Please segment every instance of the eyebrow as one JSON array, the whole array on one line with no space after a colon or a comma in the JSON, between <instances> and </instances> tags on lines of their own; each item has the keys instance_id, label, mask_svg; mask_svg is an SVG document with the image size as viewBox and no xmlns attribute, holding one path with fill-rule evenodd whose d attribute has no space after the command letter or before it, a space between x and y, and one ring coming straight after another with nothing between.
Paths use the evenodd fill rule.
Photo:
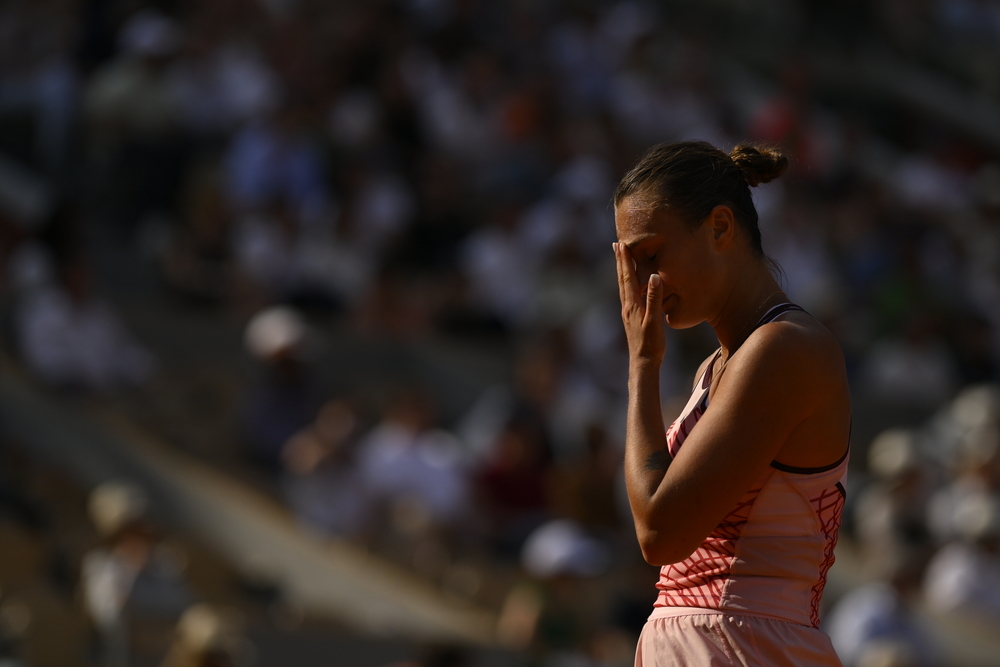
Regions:
<instances>
[{"instance_id":1,"label":"eyebrow","mask_svg":"<svg viewBox=\"0 0 1000 667\"><path fill-rule=\"evenodd\" d=\"M642 243L655 236L656 235L652 233L648 233L639 237L635 240L630 243L623 244L631 251L636 247L642 244Z\"/></svg>"}]
</instances>

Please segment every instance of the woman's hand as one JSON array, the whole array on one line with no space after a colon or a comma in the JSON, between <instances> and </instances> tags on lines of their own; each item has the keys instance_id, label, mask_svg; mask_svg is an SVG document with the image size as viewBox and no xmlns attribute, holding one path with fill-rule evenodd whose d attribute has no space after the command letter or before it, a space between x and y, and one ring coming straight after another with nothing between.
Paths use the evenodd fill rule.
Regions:
<instances>
[{"instance_id":1,"label":"woman's hand","mask_svg":"<svg viewBox=\"0 0 1000 667\"><path fill-rule=\"evenodd\" d=\"M649 277L644 299L630 251L623 243L613 243L616 258L619 290L622 307L622 318L626 333L631 361L647 361L655 363L658 368L665 354L664 316L662 310L662 287L659 275L654 272Z\"/></svg>"}]
</instances>

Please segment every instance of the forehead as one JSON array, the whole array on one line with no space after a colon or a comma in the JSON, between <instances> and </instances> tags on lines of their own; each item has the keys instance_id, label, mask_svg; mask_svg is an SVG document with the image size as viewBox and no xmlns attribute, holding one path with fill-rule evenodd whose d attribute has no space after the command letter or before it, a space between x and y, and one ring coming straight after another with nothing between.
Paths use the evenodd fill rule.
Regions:
<instances>
[{"instance_id":1,"label":"forehead","mask_svg":"<svg viewBox=\"0 0 1000 667\"><path fill-rule=\"evenodd\" d=\"M674 213L665 207L656 205L652 202L638 197L627 197L615 209L616 230L619 241L630 246L646 238L674 232L680 226L680 221Z\"/></svg>"}]
</instances>

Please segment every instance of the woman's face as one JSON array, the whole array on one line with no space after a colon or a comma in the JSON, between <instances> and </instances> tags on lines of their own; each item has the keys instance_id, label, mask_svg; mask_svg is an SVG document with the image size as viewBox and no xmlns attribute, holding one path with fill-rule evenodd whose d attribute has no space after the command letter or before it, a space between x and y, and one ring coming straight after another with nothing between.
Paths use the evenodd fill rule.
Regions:
<instances>
[{"instance_id":1,"label":"woman's face","mask_svg":"<svg viewBox=\"0 0 1000 667\"><path fill-rule=\"evenodd\" d=\"M667 208L651 206L637 195L624 199L616 208L615 216L618 241L627 246L635 263L636 275L642 296L645 300L649 276L654 272L659 274L663 287L662 309L668 325L673 328L688 328L708 319L707 295L713 292L713 280L719 273L715 270L717 257L712 251L711 226L704 223L693 229Z\"/></svg>"}]
</instances>

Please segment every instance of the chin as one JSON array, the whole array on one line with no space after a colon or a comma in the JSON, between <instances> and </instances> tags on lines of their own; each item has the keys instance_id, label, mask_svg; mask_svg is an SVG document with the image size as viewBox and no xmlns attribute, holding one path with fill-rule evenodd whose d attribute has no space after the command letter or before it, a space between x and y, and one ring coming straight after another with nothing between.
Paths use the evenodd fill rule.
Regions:
<instances>
[{"instance_id":1,"label":"chin","mask_svg":"<svg viewBox=\"0 0 1000 667\"><path fill-rule=\"evenodd\" d=\"M686 329L694 327L700 324L702 320L693 320L685 318L682 316L674 315L667 313L665 316L665 320L668 327L678 330Z\"/></svg>"}]
</instances>

